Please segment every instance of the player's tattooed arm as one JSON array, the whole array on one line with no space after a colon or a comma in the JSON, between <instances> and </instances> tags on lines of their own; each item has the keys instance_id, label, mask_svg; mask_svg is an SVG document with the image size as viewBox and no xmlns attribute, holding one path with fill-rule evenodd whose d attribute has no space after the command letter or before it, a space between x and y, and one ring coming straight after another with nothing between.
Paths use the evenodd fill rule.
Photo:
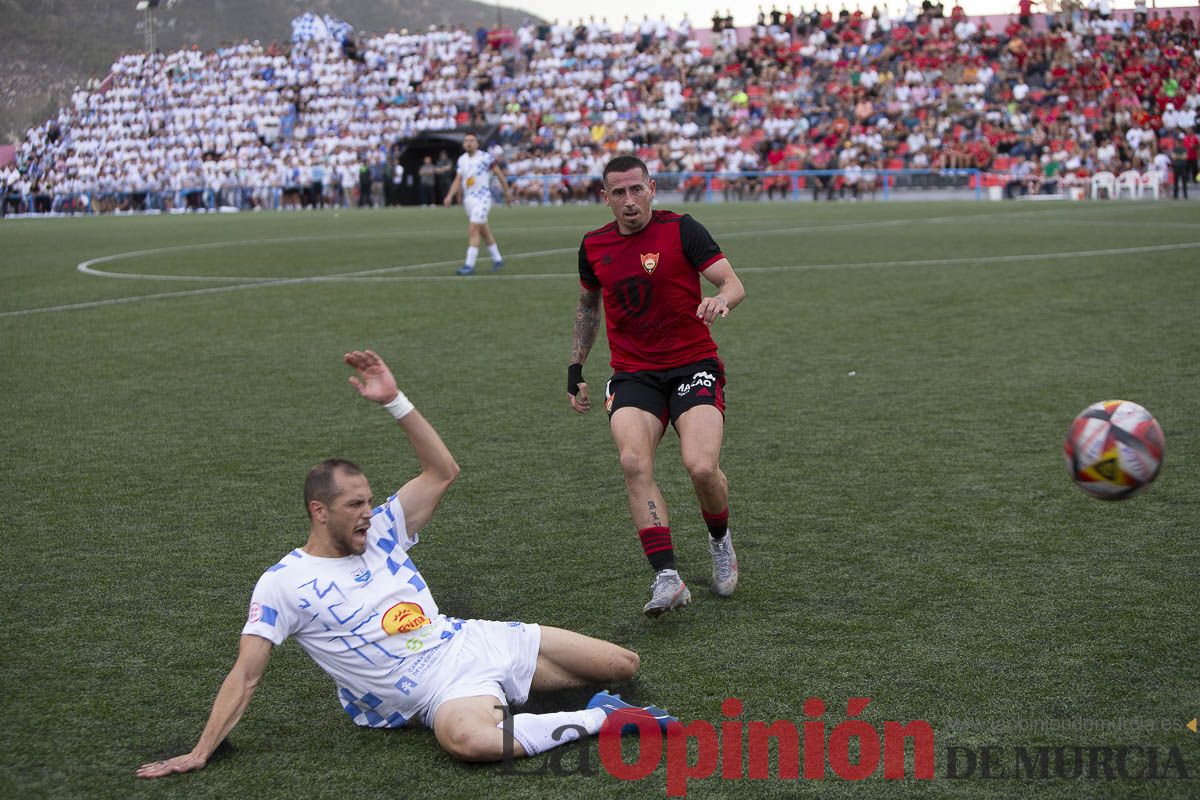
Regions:
<instances>
[{"instance_id":1,"label":"player's tattooed arm","mask_svg":"<svg viewBox=\"0 0 1200 800\"><path fill-rule=\"evenodd\" d=\"M584 364L598 334L600 318L600 310L601 294L599 290L581 289L580 297L575 319L573 342L569 363Z\"/></svg>"},{"instance_id":2,"label":"player's tattooed arm","mask_svg":"<svg viewBox=\"0 0 1200 800\"><path fill-rule=\"evenodd\" d=\"M570 404L575 411L582 414L590 410L590 398L587 385L583 378L582 369L597 336L599 325L601 295L599 290L591 290L582 288L576 314L571 355L568 367L568 384L567 391Z\"/></svg>"}]
</instances>

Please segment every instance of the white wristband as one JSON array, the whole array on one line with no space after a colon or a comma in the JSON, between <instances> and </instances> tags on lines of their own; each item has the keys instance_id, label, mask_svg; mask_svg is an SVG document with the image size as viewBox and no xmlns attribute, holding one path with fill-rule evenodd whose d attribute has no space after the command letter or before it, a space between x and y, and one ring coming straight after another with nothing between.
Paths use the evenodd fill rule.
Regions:
<instances>
[{"instance_id":1,"label":"white wristband","mask_svg":"<svg viewBox=\"0 0 1200 800\"><path fill-rule=\"evenodd\" d=\"M403 392L398 390L397 396L391 401L383 406L396 420L400 420L409 413L414 410L414 404L407 398Z\"/></svg>"}]
</instances>

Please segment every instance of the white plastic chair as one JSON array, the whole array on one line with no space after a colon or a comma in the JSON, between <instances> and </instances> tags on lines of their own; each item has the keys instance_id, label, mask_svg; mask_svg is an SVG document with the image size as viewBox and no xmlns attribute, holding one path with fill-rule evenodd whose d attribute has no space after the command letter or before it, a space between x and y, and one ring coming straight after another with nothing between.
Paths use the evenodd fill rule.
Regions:
<instances>
[{"instance_id":1,"label":"white plastic chair","mask_svg":"<svg viewBox=\"0 0 1200 800\"><path fill-rule=\"evenodd\" d=\"M1154 200L1159 199L1162 187L1166 181L1166 179L1162 172L1157 170L1150 170L1141 177L1141 190L1142 194L1150 194Z\"/></svg>"},{"instance_id":2,"label":"white plastic chair","mask_svg":"<svg viewBox=\"0 0 1200 800\"><path fill-rule=\"evenodd\" d=\"M1131 199L1136 199L1140 196L1142 176L1137 170L1127 170L1118 177L1114 197L1119 199L1123 191L1128 191Z\"/></svg>"},{"instance_id":3,"label":"white plastic chair","mask_svg":"<svg viewBox=\"0 0 1200 800\"><path fill-rule=\"evenodd\" d=\"M1107 196L1109 200L1115 198L1116 184L1116 178L1112 172L1102 171L1093 175L1091 179L1091 199L1098 199L1101 191L1107 191Z\"/></svg>"}]
</instances>

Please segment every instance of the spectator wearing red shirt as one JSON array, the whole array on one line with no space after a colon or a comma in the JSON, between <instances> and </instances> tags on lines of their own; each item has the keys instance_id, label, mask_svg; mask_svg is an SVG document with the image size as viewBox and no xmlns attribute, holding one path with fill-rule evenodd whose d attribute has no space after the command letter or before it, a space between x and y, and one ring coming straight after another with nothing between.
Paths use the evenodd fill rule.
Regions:
<instances>
[{"instance_id":1,"label":"spectator wearing red shirt","mask_svg":"<svg viewBox=\"0 0 1200 800\"><path fill-rule=\"evenodd\" d=\"M1018 5L1019 14L1018 17L1020 25L1027 27L1031 27L1031 14L1032 8L1035 3L1034 0L1019 0Z\"/></svg>"},{"instance_id":2,"label":"spectator wearing red shirt","mask_svg":"<svg viewBox=\"0 0 1200 800\"><path fill-rule=\"evenodd\" d=\"M1190 171L1188 175L1188 181L1195 182L1200 176L1200 142L1200 137L1198 137L1194 129L1187 132L1182 138L1182 143L1185 149L1186 158L1190 167Z\"/></svg>"}]
</instances>

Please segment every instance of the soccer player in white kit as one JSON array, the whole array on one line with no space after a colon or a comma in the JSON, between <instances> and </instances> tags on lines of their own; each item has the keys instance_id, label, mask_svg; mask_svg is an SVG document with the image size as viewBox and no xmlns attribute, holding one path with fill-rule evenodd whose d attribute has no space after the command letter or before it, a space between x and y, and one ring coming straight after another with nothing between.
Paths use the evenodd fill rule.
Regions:
<instances>
[{"instance_id":1,"label":"soccer player in white kit","mask_svg":"<svg viewBox=\"0 0 1200 800\"><path fill-rule=\"evenodd\" d=\"M468 243L464 265L456 271L458 275L473 275L481 240L488 246L493 272L503 268L503 260L488 222L492 199L490 187L490 176L495 173L504 193L506 203L512 203L512 194L503 172L490 154L479 149L478 137L473 133L466 133L463 143L464 153L458 158L456 175L444 201L448 208L461 191L463 204L469 220Z\"/></svg>"},{"instance_id":2,"label":"soccer player in white kit","mask_svg":"<svg viewBox=\"0 0 1200 800\"><path fill-rule=\"evenodd\" d=\"M303 487L310 524L308 541L265 571L255 587L235 664L222 684L200 738L190 753L140 766L137 775L148 779L200 769L241 718L262 676L274 647L292 636L334 681L340 704L356 725L394 729L414 720L433 729L439 744L454 757L466 761L497 761L507 756L530 756L598 731L611 713L633 707L605 691L598 692L584 710L543 714L518 714L505 724L506 705L523 703L531 689L554 690L632 678L640 666L637 654L614 644L558 628L525 623L464 620L442 614L408 553L460 469L433 427L397 387L391 371L378 355L369 350L349 352L344 359L358 374L349 380L363 397L382 406L398 420L416 454L421 471L382 504L374 507L368 481L355 464L337 458L312 468ZM653 706L643 707L663 728L675 719ZM504 726L512 732L507 755Z\"/></svg>"}]
</instances>

